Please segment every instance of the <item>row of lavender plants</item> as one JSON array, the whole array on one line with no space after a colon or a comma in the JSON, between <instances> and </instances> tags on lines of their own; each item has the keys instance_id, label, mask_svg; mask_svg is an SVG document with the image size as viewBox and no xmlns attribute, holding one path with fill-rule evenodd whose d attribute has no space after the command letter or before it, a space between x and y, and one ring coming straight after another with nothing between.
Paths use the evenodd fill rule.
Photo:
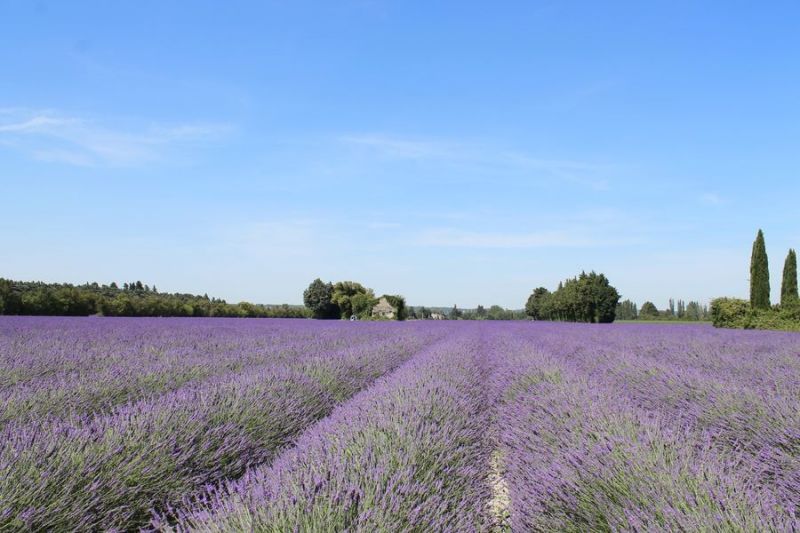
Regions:
<instances>
[{"instance_id":1,"label":"row of lavender plants","mask_svg":"<svg viewBox=\"0 0 800 533\"><path fill-rule=\"evenodd\" d=\"M509 391L498 410L503 477L509 492L508 527L520 531L587 530L610 531L792 531L800 528L797 512L800 449L797 384L800 339L782 334L731 332L739 340L701 328L666 327L583 328L555 325L534 330L517 329L515 337L520 357L508 359Z\"/></svg>"},{"instance_id":2,"label":"row of lavender plants","mask_svg":"<svg viewBox=\"0 0 800 533\"><path fill-rule=\"evenodd\" d=\"M153 525L158 529L182 531L263 531L276 532L307 531L472 531L490 527L485 505L492 495L485 476L491 450L486 430L490 423L489 397L485 385L493 363L486 351L487 346L478 333L464 329L461 334L422 352L389 377L356 396L303 435L295 446L270 466L252 470L238 482L223 484L170 513L157 515Z\"/></svg>"},{"instance_id":3,"label":"row of lavender plants","mask_svg":"<svg viewBox=\"0 0 800 533\"><path fill-rule=\"evenodd\" d=\"M360 326L348 336L339 331L332 346L318 341L325 338L327 326L321 326L318 337L308 335L309 324L300 323L282 328L297 328L297 336L306 338L306 350L290 348L280 357L267 358L230 372L184 384L173 390L125 403L107 412L95 414L77 413L35 421L11 419L0 432L0 529L52 530L131 529L147 524L152 509L163 509L203 489L204 485L238 477L249 467L268 462L310 424L328 415L335 406L395 368L442 335L442 330L432 331L377 324ZM270 328L254 322L233 328L238 336L274 339ZM173 324L172 337L197 335L196 329L208 327L191 321ZM217 356L213 348L204 354L211 361ZM243 342L241 357L252 358ZM219 331L210 337L219 339Z\"/></svg>"},{"instance_id":4,"label":"row of lavender plants","mask_svg":"<svg viewBox=\"0 0 800 533\"><path fill-rule=\"evenodd\" d=\"M52 318L43 323L39 318L6 317L0 327L0 376L7 378L0 388L0 427L12 420L39 420L47 417L107 411L117 405L174 390L185 384L266 364L274 365L310 352L324 352L373 340L381 333L374 331L346 337L330 326L312 327L315 336L291 326L291 321L276 321L253 336L246 321L220 320L211 327L199 321L182 319L100 320L83 321L69 318Z\"/></svg>"}]
</instances>

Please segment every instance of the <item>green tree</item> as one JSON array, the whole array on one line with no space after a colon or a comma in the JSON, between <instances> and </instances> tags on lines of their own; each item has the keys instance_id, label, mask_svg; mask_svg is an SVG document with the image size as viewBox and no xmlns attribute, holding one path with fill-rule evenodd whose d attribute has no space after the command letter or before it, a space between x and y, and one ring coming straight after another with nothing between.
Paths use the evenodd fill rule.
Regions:
<instances>
[{"instance_id":1,"label":"green tree","mask_svg":"<svg viewBox=\"0 0 800 533\"><path fill-rule=\"evenodd\" d=\"M770 309L770 287L768 261L763 232L759 229L756 239L753 244L751 259L750 274L750 299L751 307L755 309Z\"/></svg>"},{"instance_id":2,"label":"green tree","mask_svg":"<svg viewBox=\"0 0 800 533\"><path fill-rule=\"evenodd\" d=\"M650 319L657 318L659 314L658 310L654 304L650 301L646 301L641 307L639 313L640 318Z\"/></svg>"},{"instance_id":3,"label":"green tree","mask_svg":"<svg viewBox=\"0 0 800 533\"><path fill-rule=\"evenodd\" d=\"M579 306L582 311L581 315L578 319L586 322L603 323L612 323L616 317L616 307L619 300L619 293L609 282L605 275L592 272L587 275L582 273L578 280L578 293L580 297Z\"/></svg>"},{"instance_id":4,"label":"green tree","mask_svg":"<svg viewBox=\"0 0 800 533\"><path fill-rule=\"evenodd\" d=\"M544 287L540 287L535 289L526 302L525 311L527 315L536 320L546 319L544 312L544 307L547 300L550 296L550 292Z\"/></svg>"},{"instance_id":5,"label":"green tree","mask_svg":"<svg viewBox=\"0 0 800 533\"><path fill-rule=\"evenodd\" d=\"M702 308L698 302L694 301L690 301L686 306L684 318L688 320L698 321L703 318L703 312Z\"/></svg>"},{"instance_id":6,"label":"green tree","mask_svg":"<svg viewBox=\"0 0 800 533\"><path fill-rule=\"evenodd\" d=\"M304 304L311 312L313 317L319 319L324 319L339 318L340 311L337 305L332 301L333 293L333 285L330 283L326 283L317 277L303 293Z\"/></svg>"},{"instance_id":7,"label":"green tree","mask_svg":"<svg viewBox=\"0 0 800 533\"><path fill-rule=\"evenodd\" d=\"M375 298L371 288L368 292L360 293L353 295L350 299L350 303L352 307L352 313L361 319L366 319L370 317L373 306L378 302L377 298Z\"/></svg>"},{"instance_id":8,"label":"green tree","mask_svg":"<svg viewBox=\"0 0 800 533\"><path fill-rule=\"evenodd\" d=\"M638 318L638 311L637 307L635 303L627 299L617 304L616 319L621 320L634 320Z\"/></svg>"},{"instance_id":9,"label":"green tree","mask_svg":"<svg viewBox=\"0 0 800 533\"><path fill-rule=\"evenodd\" d=\"M796 254L794 249L790 249L787 255L784 266L781 293L781 306L785 306L798 301L798 287L797 264Z\"/></svg>"},{"instance_id":10,"label":"green tree","mask_svg":"<svg viewBox=\"0 0 800 533\"><path fill-rule=\"evenodd\" d=\"M359 283L351 281L341 281L333 284L333 291L331 301L339 307L342 318L348 319L353 315L358 313L354 310L352 301L355 296L362 294L369 294L374 298L371 289L368 289Z\"/></svg>"}]
</instances>

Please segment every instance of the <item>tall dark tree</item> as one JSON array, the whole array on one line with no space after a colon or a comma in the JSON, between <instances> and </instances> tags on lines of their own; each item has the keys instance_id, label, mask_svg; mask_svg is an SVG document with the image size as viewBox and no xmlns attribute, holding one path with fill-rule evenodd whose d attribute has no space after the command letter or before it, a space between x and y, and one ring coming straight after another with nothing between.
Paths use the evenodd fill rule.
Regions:
<instances>
[{"instance_id":1,"label":"tall dark tree","mask_svg":"<svg viewBox=\"0 0 800 533\"><path fill-rule=\"evenodd\" d=\"M543 310L547 299L550 295L550 291L544 287L540 287L535 289L526 302L525 310L526 314L535 320L545 319Z\"/></svg>"},{"instance_id":2,"label":"tall dark tree","mask_svg":"<svg viewBox=\"0 0 800 533\"><path fill-rule=\"evenodd\" d=\"M756 239L753 244L751 259L750 274L750 302L753 309L768 309L770 306L770 287L768 261L763 232L759 229Z\"/></svg>"},{"instance_id":3,"label":"tall dark tree","mask_svg":"<svg viewBox=\"0 0 800 533\"><path fill-rule=\"evenodd\" d=\"M316 278L304 292L304 305L311 311L314 318L325 319L339 318L340 312L338 307L332 300L334 288L332 284L323 282L320 278Z\"/></svg>"},{"instance_id":4,"label":"tall dark tree","mask_svg":"<svg viewBox=\"0 0 800 533\"><path fill-rule=\"evenodd\" d=\"M794 249L790 249L787 255L784 266L781 293L781 305L784 306L798 301L798 290L797 261L796 254Z\"/></svg>"}]
</instances>

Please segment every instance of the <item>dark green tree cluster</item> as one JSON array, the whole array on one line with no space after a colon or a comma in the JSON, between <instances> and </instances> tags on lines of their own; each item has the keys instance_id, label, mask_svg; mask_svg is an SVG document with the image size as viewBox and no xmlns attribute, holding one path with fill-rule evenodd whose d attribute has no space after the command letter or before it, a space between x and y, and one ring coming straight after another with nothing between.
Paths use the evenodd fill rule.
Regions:
<instances>
[{"instance_id":1,"label":"dark green tree cluster","mask_svg":"<svg viewBox=\"0 0 800 533\"><path fill-rule=\"evenodd\" d=\"M580 276L567 280L559 285L558 289L551 293L544 288L535 289L526 303L526 313L532 318L539 320L550 320L597 323L608 323L613 322L616 316L616 308L620 297L618 291L611 285L605 275L592 272L587 275L584 271Z\"/></svg>"},{"instance_id":2,"label":"dark green tree cluster","mask_svg":"<svg viewBox=\"0 0 800 533\"><path fill-rule=\"evenodd\" d=\"M755 310L767 310L771 309L770 300L770 288L768 259L763 231L759 229L755 240L753 244L750 269L750 307ZM798 293L797 260L795 249L789 249L784 264L782 280L780 307L793 307L799 304Z\"/></svg>"},{"instance_id":3,"label":"dark green tree cluster","mask_svg":"<svg viewBox=\"0 0 800 533\"><path fill-rule=\"evenodd\" d=\"M286 305L270 306L245 302L230 304L224 300L189 294L161 293L155 288L138 281L126 283L120 289L116 283L105 285L94 283L80 285L25 282L0 279L0 314L20 315L86 316L93 315L142 317L166 317L171 316L194 317L306 318L309 314L303 307Z\"/></svg>"},{"instance_id":4,"label":"dark green tree cluster","mask_svg":"<svg viewBox=\"0 0 800 533\"><path fill-rule=\"evenodd\" d=\"M376 297L373 290L353 281L324 282L317 277L304 292L303 298L304 304L314 319L349 319L354 316L359 319L364 320L372 318L372 308L381 299ZM405 320L408 316L405 299L400 295L382 295L396 310L396 319Z\"/></svg>"},{"instance_id":5,"label":"dark green tree cluster","mask_svg":"<svg viewBox=\"0 0 800 533\"><path fill-rule=\"evenodd\" d=\"M750 300L732 298L718 298L712 301L711 313L714 326L719 327L754 329L776 329L800 331L800 299L798 295L797 260L794 249L789 250L784 263L780 305L770 306L770 290L768 260L763 232L759 228L752 250L750 269Z\"/></svg>"}]
</instances>

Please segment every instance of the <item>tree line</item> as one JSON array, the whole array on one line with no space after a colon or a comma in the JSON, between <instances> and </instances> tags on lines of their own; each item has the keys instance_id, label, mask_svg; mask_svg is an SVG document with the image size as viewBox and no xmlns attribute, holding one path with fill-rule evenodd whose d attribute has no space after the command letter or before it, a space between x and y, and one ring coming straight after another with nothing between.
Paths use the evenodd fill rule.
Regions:
<instances>
[{"instance_id":1,"label":"tree line","mask_svg":"<svg viewBox=\"0 0 800 533\"><path fill-rule=\"evenodd\" d=\"M221 299L189 294L159 292L156 287L144 284L140 281L126 282L120 287L114 282L108 285L89 283L81 285L16 281L0 278L0 314L17 315L87 316L92 315L138 317L239 317L262 318L305 318L310 315L304 307L285 305L272 306L242 302L232 305Z\"/></svg>"},{"instance_id":2,"label":"tree line","mask_svg":"<svg viewBox=\"0 0 800 533\"><path fill-rule=\"evenodd\" d=\"M616 288L610 285L609 281L604 274L598 274L593 271L588 274L583 272L578 276L560 283L554 293L543 287L536 288L528 299L525 308L526 314L535 320L547 320L598 323L610 323L615 320L617 307L620 296Z\"/></svg>"},{"instance_id":3,"label":"tree line","mask_svg":"<svg viewBox=\"0 0 800 533\"><path fill-rule=\"evenodd\" d=\"M524 310L513 310L504 308L498 305L492 305L487 308L480 304L474 309L460 309L456 304L450 310L444 309L437 311L432 310L425 307L411 308L409 318L428 319L433 318L433 313L436 312L445 319L450 320L524 320L528 318Z\"/></svg>"},{"instance_id":4,"label":"tree line","mask_svg":"<svg viewBox=\"0 0 800 533\"><path fill-rule=\"evenodd\" d=\"M687 303L682 300L678 300L670 299L667 309L660 310L650 301L645 301L639 309L634 302L627 299L617 304L616 315L616 320L656 320L705 321L710 320L710 315L708 307L696 301L690 301Z\"/></svg>"},{"instance_id":5,"label":"tree line","mask_svg":"<svg viewBox=\"0 0 800 533\"><path fill-rule=\"evenodd\" d=\"M780 329L800 331L800 299L798 292L797 257L794 249L789 249L783 265L780 302L772 306L768 258L763 230L759 229L752 247L750 266L750 300L731 298L718 298L712 301L711 312L713 324L717 327L725 327L755 329Z\"/></svg>"}]
</instances>

